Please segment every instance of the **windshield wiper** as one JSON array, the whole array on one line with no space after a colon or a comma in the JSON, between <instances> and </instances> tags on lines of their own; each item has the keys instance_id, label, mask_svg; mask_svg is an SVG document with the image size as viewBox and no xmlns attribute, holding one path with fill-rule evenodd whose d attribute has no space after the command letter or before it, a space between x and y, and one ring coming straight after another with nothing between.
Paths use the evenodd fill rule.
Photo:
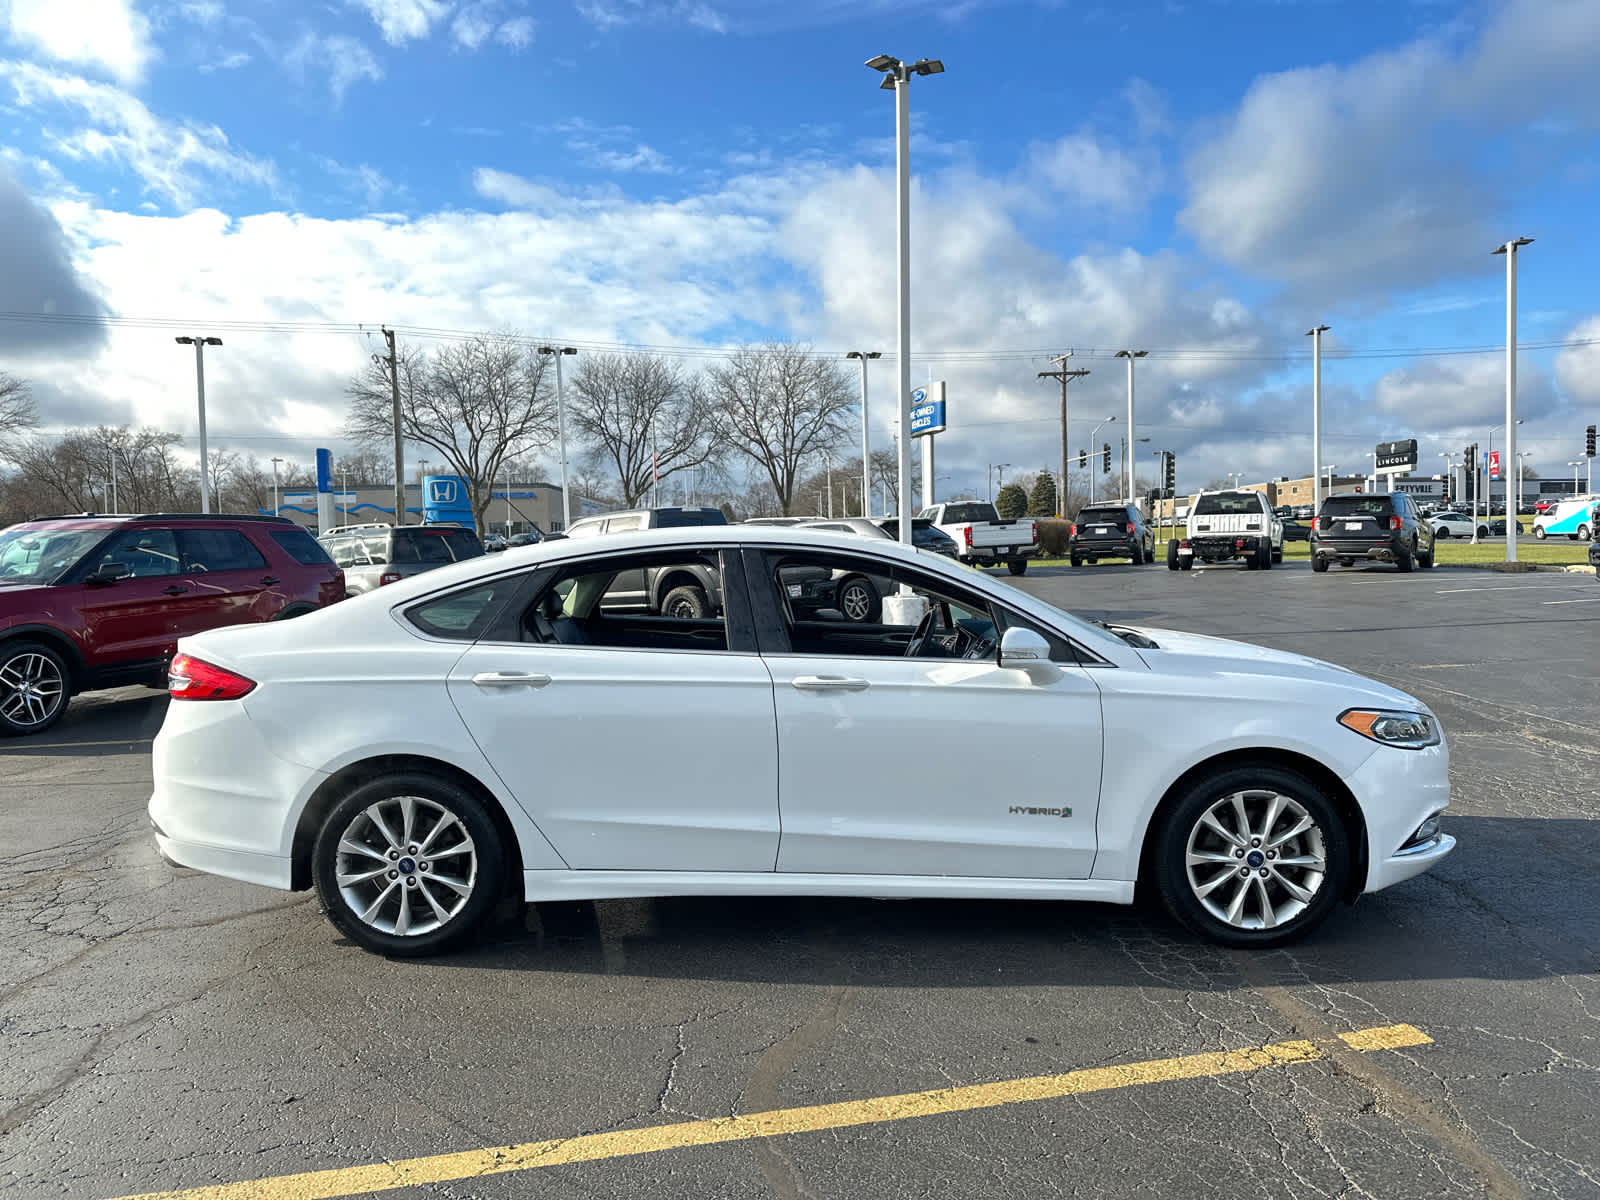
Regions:
<instances>
[{"instance_id":1,"label":"windshield wiper","mask_svg":"<svg viewBox=\"0 0 1600 1200\"><path fill-rule=\"evenodd\" d=\"M1139 649L1160 649L1159 644L1142 634L1128 627L1118 626L1102 621L1097 621L1093 623L1112 633L1128 644Z\"/></svg>"}]
</instances>

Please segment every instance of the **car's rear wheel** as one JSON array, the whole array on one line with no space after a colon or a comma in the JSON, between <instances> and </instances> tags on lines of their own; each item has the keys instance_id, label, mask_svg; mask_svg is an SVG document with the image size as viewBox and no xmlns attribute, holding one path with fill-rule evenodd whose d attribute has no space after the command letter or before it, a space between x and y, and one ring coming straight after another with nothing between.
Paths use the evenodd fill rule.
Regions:
<instances>
[{"instance_id":1,"label":"car's rear wheel","mask_svg":"<svg viewBox=\"0 0 1600 1200\"><path fill-rule=\"evenodd\" d=\"M1329 558L1323 555L1317 554L1313 554L1312 559L1312 568L1314 572L1320 573L1324 573L1328 571L1330 564Z\"/></svg>"},{"instance_id":2,"label":"car's rear wheel","mask_svg":"<svg viewBox=\"0 0 1600 1200\"><path fill-rule=\"evenodd\" d=\"M701 619L711 616L711 606L705 591L697 585L683 585L671 589L662 599L660 608L663 615L678 619Z\"/></svg>"},{"instance_id":3,"label":"car's rear wheel","mask_svg":"<svg viewBox=\"0 0 1600 1200\"><path fill-rule=\"evenodd\" d=\"M1074 554L1069 557L1070 565L1075 568L1083 566L1083 559L1078 555Z\"/></svg>"},{"instance_id":4,"label":"car's rear wheel","mask_svg":"<svg viewBox=\"0 0 1600 1200\"><path fill-rule=\"evenodd\" d=\"M1262 948L1281 944L1303 936L1325 919L1345 888L1352 858L1349 835L1331 800L1306 778L1277 766L1253 765L1224 770L1192 786L1165 815L1154 848L1155 884L1173 918L1203 936L1227 946Z\"/></svg>"},{"instance_id":5,"label":"car's rear wheel","mask_svg":"<svg viewBox=\"0 0 1600 1200\"><path fill-rule=\"evenodd\" d=\"M54 725L65 712L70 696L70 673L64 658L50 647L36 641L18 640L0 646L0 736L17 736L40 733Z\"/></svg>"},{"instance_id":6,"label":"car's rear wheel","mask_svg":"<svg viewBox=\"0 0 1600 1200\"><path fill-rule=\"evenodd\" d=\"M1168 542L1167 555L1167 565L1169 569L1175 571L1180 569L1180 561L1177 542L1175 539Z\"/></svg>"},{"instance_id":7,"label":"car's rear wheel","mask_svg":"<svg viewBox=\"0 0 1600 1200\"><path fill-rule=\"evenodd\" d=\"M877 590L866 576L852 575L842 580L837 590L837 608L847 621L854 623L868 623L877 621L881 613L881 599Z\"/></svg>"},{"instance_id":8,"label":"car's rear wheel","mask_svg":"<svg viewBox=\"0 0 1600 1200\"><path fill-rule=\"evenodd\" d=\"M1446 527L1441 527L1436 530L1435 538L1448 539L1451 535L1450 530Z\"/></svg>"},{"instance_id":9,"label":"car's rear wheel","mask_svg":"<svg viewBox=\"0 0 1600 1200\"><path fill-rule=\"evenodd\" d=\"M1405 573L1412 571L1415 560L1415 543L1408 548L1402 548L1395 553L1395 564L1400 572Z\"/></svg>"},{"instance_id":10,"label":"car's rear wheel","mask_svg":"<svg viewBox=\"0 0 1600 1200\"><path fill-rule=\"evenodd\" d=\"M1028 565L1026 560L1012 560L1007 563L1008 573L1013 576L1021 576L1025 574Z\"/></svg>"},{"instance_id":11,"label":"car's rear wheel","mask_svg":"<svg viewBox=\"0 0 1600 1200\"><path fill-rule=\"evenodd\" d=\"M481 801L461 786L429 774L405 772L366 781L338 802L324 820L313 848L313 872L322 907L333 925L364 949L399 958L438 953L457 945L479 927L501 898L504 878L502 837Z\"/></svg>"},{"instance_id":12,"label":"car's rear wheel","mask_svg":"<svg viewBox=\"0 0 1600 1200\"><path fill-rule=\"evenodd\" d=\"M1180 570L1187 571L1192 569L1194 562L1193 556L1180 558Z\"/></svg>"},{"instance_id":13,"label":"car's rear wheel","mask_svg":"<svg viewBox=\"0 0 1600 1200\"><path fill-rule=\"evenodd\" d=\"M1590 527L1586 524L1578 526L1577 534L1579 541L1589 541L1591 533Z\"/></svg>"}]
</instances>

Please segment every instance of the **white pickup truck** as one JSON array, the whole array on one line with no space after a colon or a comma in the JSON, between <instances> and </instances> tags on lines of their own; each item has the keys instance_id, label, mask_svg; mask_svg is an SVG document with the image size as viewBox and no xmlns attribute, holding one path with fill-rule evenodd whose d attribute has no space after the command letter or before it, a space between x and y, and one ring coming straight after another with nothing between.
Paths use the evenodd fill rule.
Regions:
<instances>
[{"instance_id":1,"label":"white pickup truck","mask_svg":"<svg viewBox=\"0 0 1600 1200\"><path fill-rule=\"evenodd\" d=\"M1005 564L1013 576L1025 574L1028 559L1038 554L1037 528L1032 518L1002 521L992 504L984 502L959 501L925 507L918 515L918 519L927 519L956 542L956 557L963 563L984 566Z\"/></svg>"},{"instance_id":2,"label":"white pickup truck","mask_svg":"<svg viewBox=\"0 0 1600 1200\"><path fill-rule=\"evenodd\" d=\"M1209 564L1241 559L1248 569L1268 569L1283 558L1284 531L1282 521L1274 514L1264 493L1249 490L1202 492L1197 496L1187 515L1187 537L1170 540L1168 547L1168 567L1173 570L1188 570L1198 560Z\"/></svg>"}]
</instances>

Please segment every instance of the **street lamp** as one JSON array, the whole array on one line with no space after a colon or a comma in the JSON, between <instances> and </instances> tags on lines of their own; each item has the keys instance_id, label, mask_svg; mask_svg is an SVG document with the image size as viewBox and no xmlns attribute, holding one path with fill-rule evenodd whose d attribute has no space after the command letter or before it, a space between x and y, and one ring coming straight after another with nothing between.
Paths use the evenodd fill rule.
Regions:
<instances>
[{"instance_id":1,"label":"street lamp","mask_svg":"<svg viewBox=\"0 0 1600 1200\"><path fill-rule=\"evenodd\" d=\"M1579 484L1580 468L1585 466L1587 459L1578 459L1580 460L1570 461L1565 465L1574 468L1574 485L1573 492L1574 496L1579 495Z\"/></svg>"},{"instance_id":2,"label":"street lamp","mask_svg":"<svg viewBox=\"0 0 1600 1200\"><path fill-rule=\"evenodd\" d=\"M210 506L207 479L208 469L203 356L205 345L222 346L222 339L212 336L196 335L191 336L179 336L175 338L177 344L193 345L195 349L197 386L200 469L200 501L202 514L210 513Z\"/></svg>"},{"instance_id":3,"label":"street lamp","mask_svg":"<svg viewBox=\"0 0 1600 1200\"><path fill-rule=\"evenodd\" d=\"M563 530L571 525L570 496L568 481L568 459L564 420L564 403L562 369L562 356L576 355L577 349L570 347L539 346L538 351L541 355L555 355L557 382L558 436L563 504Z\"/></svg>"},{"instance_id":4,"label":"street lamp","mask_svg":"<svg viewBox=\"0 0 1600 1200\"><path fill-rule=\"evenodd\" d=\"M1226 477L1233 481L1233 488L1237 489L1239 482L1243 479L1244 472L1226 472Z\"/></svg>"},{"instance_id":5,"label":"street lamp","mask_svg":"<svg viewBox=\"0 0 1600 1200\"><path fill-rule=\"evenodd\" d=\"M1307 336L1313 336L1313 429L1312 433L1313 447L1313 512L1320 512L1320 469L1317 465L1320 461L1320 417L1321 367L1321 335L1331 328L1325 324L1320 324L1307 332Z\"/></svg>"},{"instance_id":6,"label":"street lamp","mask_svg":"<svg viewBox=\"0 0 1600 1200\"><path fill-rule=\"evenodd\" d=\"M1101 429L1107 424L1112 423L1116 420L1115 414L1107 417L1093 428L1088 451L1090 455L1096 454L1095 442ZM1097 500L1097 486L1094 480L1092 466L1089 470L1090 495L1089 499L1092 504Z\"/></svg>"},{"instance_id":7,"label":"street lamp","mask_svg":"<svg viewBox=\"0 0 1600 1200\"><path fill-rule=\"evenodd\" d=\"M1328 476L1327 487L1330 495L1333 485L1334 473L1336 468L1335 464L1327 464L1321 469L1327 472ZM1320 509L1320 501L1318 506Z\"/></svg>"},{"instance_id":8,"label":"street lamp","mask_svg":"<svg viewBox=\"0 0 1600 1200\"><path fill-rule=\"evenodd\" d=\"M1518 237L1497 247L1492 253L1506 255L1506 417L1505 426L1507 431L1506 454L1508 463L1516 462L1516 425L1521 423L1516 419L1516 262L1518 249L1532 243L1532 238ZM1517 562L1517 549L1514 513L1508 504L1506 528L1506 562Z\"/></svg>"},{"instance_id":9,"label":"street lamp","mask_svg":"<svg viewBox=\"0 0 1600 1200\"><path fill-rule=\"evenodd\" d=\"M1135 418L1134 360L1147 356L1148 350L1125 350L1117 351L1116 357L1127 359L1127 416L1128 430L1125 445L1125 467L1129 499L1132 500L1134 467L1133 456L1136 450L1131 441L1136 433Z\"/></svg>"},{"instance_id":10,"label":"street lamp","mask_svg":"<svg viewBox=\"0 0 1600 1200\"><path fill-rule=\"evenodd\" d=\"M1121 448L1122 456L1126 460L1130 473L1125 480L1128 500L1130 504L1136 502L1135 487L1132 472L1137 451L1135 445L1130 445L1129 439L1125 437L1121 439L1122 444ZM1137 443L1147 443L1151 442L1151 437L1141 437L1133 440Z\"/></svg>"},{"instance_id":11,"label":"street lamp","mask_svg":"<svg viewBox=\"0 0 1600 1200\"><path fill-rule=\"evenodd\" d=\"M912 541L912 517L909 504L910 362L910 256L909 83L913 75L927 76L945 72L942 60L922 59L910 64L890 56L881 54L867 61L868 68L884 73L880 88L894 91L896 96L898 294L897 366L898 370L898 427L901 432L897 446L897 471L901 498L898 538L909 545Z\"/></svg>"},{"instance_id":12,"label":"street lamp","mask_svg":"<svg viewBox=\"0 0 1600 1200\"><path fill-rule=\"evenodd\" d=\"M1486 525L1492 515L1492 483L1488 477L1489 460L1492 454L1493 432L1508 428L1504 423L1489 427L1487 448L1488 452L1483 456L1482 467L1486 486L1483 490L1487 493L1484 498L1484 521ZM1474 526L1473 543L1477 544L1477 485L1474 481ZM1509 460L1514 439L1514 426L1513 433L1509 438L1506 452ZM1513 533L1512 549L1508 552L1511 556L1505 561L1515 561L1514 538ZM1503 483L1507 473L1502 469L1501 474ZM1519 419L1515 424L1522 424Z\"/></svg>"},{"instance_id":13,"label":"street lamp","mask_svg":"<svg viewBox=\"0 0 1600 1200\"><path fill-rule=\"evenodd\" d=\"M991 482L993 481L993 472L998 472L998 488L1003 491L1004 483L1004 470L1008 468L1013 464L1006 463L1004 464L996 464L991 467ZM990 493L990 502L992 503L995 497L993 492Z\"/></svg>"},{"instance_id":14,"label":"street lamp","mask_svg":"<svg viewBox=\"0 0 1600 1200\"><path fill-rule=\"evenodd\" d=\"M273 471L273 482L274 516L280 515L281 509L281 503L279 491L279 482L278 465L285 460L275 455L271 460Z\"/></svg>"},{"instance_id":15,"label":"street lamp","mask_svg":"<svg viewBox=\"0 0 1600 1200\"><path fill-rule=\"evenodd\" d=\"M847 353L847 359L860 359L861 394L862 464L863 516L870 516L870 457L869 434L868 381L867 362L881 357L881 352L852 351Z\"/></svg>"}]
</instances>

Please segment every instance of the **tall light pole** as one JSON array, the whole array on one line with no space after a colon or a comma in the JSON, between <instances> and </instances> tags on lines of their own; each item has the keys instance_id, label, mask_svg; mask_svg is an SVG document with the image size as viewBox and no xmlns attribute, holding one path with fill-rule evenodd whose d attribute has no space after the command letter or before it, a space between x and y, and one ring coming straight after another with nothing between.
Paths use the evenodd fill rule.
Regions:
<instances>
[{"instance_id":1,"label":"tall light pole","mask_svg":"<svg viewBox=\"0 0 1600 1200\"><path fill-rule=\"evenodd\" d=\"M1125 439L1124 469L1130 503L1133 497L1134 456L1136 449L1134 438L1136 429L1135 418L1135 400L1134 361L1147 355L1147 351L1119 350L1115 356L1127 359L1127 432Z\"/></svg>"},{"instance_id":2,"label":"tall light pole","mask_svg":"<svg viewBox=\"0 0 1600 1200\"><path fill-rule=\"evenodd\" d=\"M1117 419L1115 415L1110 415L1095 426L1092 432L1088 451L1091 456L1095 456L1098 452L1094 444L1101 428ZM1097 493L1098 489L1093 477L1093 469L1092 464L1089 468L1089 499L1092 504L1097 500Z\"/></svg>"},{"instance_id":3,"label":"tall light pole","mask_svg":"<svg viewBox=\"0 0 1600 1200\"><path fill-rule=\"evenodd\" d=\"M281 507L278 466L284 460L280 457L274 455L271 459L273 470L273 482L274 516L280 515Z\"/></svg>"},{"instance_id":4,"label":"tall light pole","mask_svg":"<svg viewBox=\"0 0 1600 1200\"><path fill-rule=\"evenodd\" d=\"M1013 464L1008 463L996 464L994 468L998 475L998 482L995 493L991 497L991 504L998 495L999 491L1003 491L1004 485L1004 471Z\"/></svg>"},{"instance_id":5,"label":"tall light pole","mask_svg":"<svg viewBox=\"0 0 1600 1200\"><path fill-rule=\"evenodd\" d=\"M909 64L887 55L879 55L867 61L866 66L884 73L880 88L896 93L898 291L897 365L898 369L898 420L897 471L900 491L899 540L912 544L912 517L909 501L910 477L909 466L910 402L910 254L909 83L913 75L926 76L945 72L944 64L938 59L921 59Z\"/></svg>"},{"instance_id":6,"label":"tall light pole","mask_svg":"<svg viewBox=\"0 0 1600 1200\"><path fill-rule=\"evenodd\" d=\"M557 383L558 433L563 509L563 529L571 526L571 512L568 476L568 460L564 418L564 402L562 368L562 356L576 355L577 349L570 347L539 346L538 351L541 355L555 355Z\"/></svg>"},{"instance_id":7,"label":"tall light pole","mask_svg":"<svg viewBox=\"0 0 1600 1200\"><path fill-rule=\"evenodd\" d=\"M1330 494L1333 486L1334 474L1337 465L1332 464L1328 464L1321 469L1326 471L1328 475L1327 487ZM1317 506L1320 508L1320 501Z\"/></svg>"},{"instance_id":8,"label":"tall light pole","mask_svg":"<svg viewBox=\"0 0 1600 1200\"><path fill-rule=\"evenodd\" d=\"M1320 462L1321 458L1321 352L1322 334L1332 328L1326 324L1320 324L1307 331L1307 336L1313 337L1313 427L1312 431L1313 451L1313 512L1320 512L1321 488Z\"/></svg>"},{"instance_id":9,"label":"tall light pole","mask_svg":"<svg viewBox=\"0 0 1600 1200\"><path fill-rule=\"evenodd\" d=\"M1518 249L1531 243L1535 239L1519 237L1497 247L1492 253L1506 256L1506 392L1505 425L1507 432L1505 451L1507 465L1517 463L1516 440L1516 426L1521 423L1516 419L1516 376L1517 358L1516 335L1516 263ZM1517 562L1517 548L1514 512L1508 502L1506 528L1506 562ZM1507 476L1507 471L1501 471L1503 479Z\"/></svg>"},{"instance_id":10,"label":"tall light pole","mask_svg":"<svg viewBox=\"0 0 1600 1200\"><path fill-rule=\"evenodd\" d=\"M1492 518L1492 481L1489 476L1489 464L1493 449L1493 433L1502 429L1507 429L1507 425L1499 424L1489 428L1487 436L1487 453L1483 455L1481 468L1484 484L1484 521L1486 525ZM1477 499L1475 493L1474 502L1474 526L1473 543L1477 543ZM1509 446L1514 440L1514 424L1508 437L1507 455L1509 460ZM1514 530L1512 548L1509 553L1513 556L1506 561L1515 561ZM1507 470L1503 466L1501 472L1502 483L1507 482ZM1508 528L1515 522L1508 522ZM1507 485L1508 500L1510 489ZM1515 424L1523 423L1518 420Z\"/></svg>"},{"instance_id":11,"label":"tall light pole","mask_svg":"<svg viewBox=\"0 0 1600 1200\"><path fill-rule=\"evenodd\" d=\"M1038 372L1037 378L1057 378L1061 384L1060 403L1061 437L1060 450L1060 470L1057 489L1056 516L1062 516L1064 511L1069 456L1068 437L1069 426L1067 400L1067 386L1070 379L1083 377L1091 372L1086 368L1067 370L1066 363L1074 353L1069 351L1050 360L1057 365L1057 370Z\"/></svg>"},{"instance_id":12,"label":"tall light pole","mask_svg":"<svg viewBox=\"0 0 1600 1200\"><path fill-rule=\"evenodd\" d=\"M867 362L881 357L881 352L850 351L845 356L849 359L858 359L860 363L861 425L863 509L863 516L870 516L870 467L868 384Z\"/></svg>"},{"instance_id":13,"label":"tall light pole","mask_svg":"<svg viewBox=\"0 0 1600 1200\"><path fill-rule=\"evenodd\" d=\"M199 449L200 459L200 501L202 514L210 512L208 481L209 464L208 459L205 409L204 364L203 350L206 345L222 346L222 339L212 336L195 335L175 337L177 344L193 345L195 349L198 410Z\"/></svg>"}]
</instances>

